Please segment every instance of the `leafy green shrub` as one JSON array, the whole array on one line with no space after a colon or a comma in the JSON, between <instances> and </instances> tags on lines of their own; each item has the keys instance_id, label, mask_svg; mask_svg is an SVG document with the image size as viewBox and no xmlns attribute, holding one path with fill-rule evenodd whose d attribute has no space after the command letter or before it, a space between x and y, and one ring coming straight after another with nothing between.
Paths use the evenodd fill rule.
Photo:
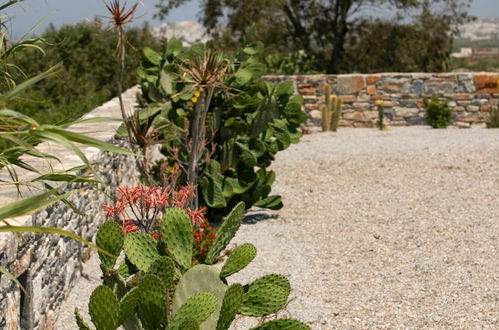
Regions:
<instances>
[{"instance_id":1,"label":"leafy green shrub","mask_svg":"<svg viewBox=\"0 0 499 330\"><path fill-rule=\"evenodd\" d=\"M490 111L489 117L487 121L486 122L487 127L490 128L499 128L499 110L498 106L493 106Z\"/></svg>"},{"instance_id":2,"label":"leafy green shrub","mask_svg":"<svg viewBox=\"0 0 499 330\"><path fill-rule=\"evenodd\" d=\"M208 207L208 216L210 220L219 220L242 200L248 208L254 206L273 209L279 209L282 205L280 196L270 196L271 186L275 179L275 173L267 169L278 152L299 141L301 134L298 127L308 118L301 108L303 100L302 96L293 96L293 85L289 82L283 82L278 85L258 80L265 71L265 66L257 61L257 57L263 48L262 44L255 44L244 49L240 61L226 59L227 67L219 88L214 91L206 116L205 127L206 138L202 142L203 148L202 155L199 159L199 188L200 204ZM162 130L164 143L162 151L170 160L170 165L176 162L186 169L189 160L189 151L193 143L192 130L198 99L203 89L186 81L185 68L190 61L201 61L205 51L199 45L183 51L181 41L172 39L166 45L162 55L148 49L144 50L145 58L139 71L145 106L156 110L157 116L151 120L168 127ZM180 184L186 184L186 174L180 177Z\"/></svg>"},{"instance_id":3,"label":"leafy green shrub","mask_svg":"<svg viewBox=\"0 0 499 330\"><path fill-rule=\"evenodd\" d=\"M36 50L23 52L16 57L14 63L23 69L27 76L35 75L58 63L62 63L57 74L37 84L24 93L15 101L8 104L11 109L30 115L41 123L65 123L79 118L84 114L98 106L118 93L116 79L119 69L118 62L115 56L116 44L116 38L113 33L100 28L93 23L82 22L74 25L65 25L58 29L51 25L41 36L49 46L42 57ZM127 30L128 43L134 47L128 53L125 72L124 88L129 88L137 82L135 72L142 58L141 49L146 46L156 49L160 49L159 42L149 32L148 25L141 28L131 28ZM13 76L18 80L23 80L23 76L14 72Z\"/></svg>"},{"instance_id":4,"label":"leafy green shrub","mask_svg":"<svg viewBox=\"0 0 499 330\"><path fill-rule=\"evenodd\" d=\"M103 284L94 290L89 300L89 312L92 321L98 330L115 330L121 325L126 329L210 329L225 330L229 328L237 314L256 317L262 317L275 314L286 306L291 289L288 279L282 275L272 274L261 277L246 286L238 284L227 285L227 278L245 268L256 257L256 248L250 244L244 244L236 248L226 261L221 269L213 264L218 261L220 254L235 235L241 223L245 208L244 203L239 203L225 219L213 244L208 251L205 264L193 264L193 226L188 213L179 208L169 208L157 226L161 233L157 240L145 232L123 233L123 229L115 222L106 222L100 228L96 237L96 244L116 257L100 253L101 268L103 272ZM297 320L281 319L261 324L253 329L290 329L305 330L310 328ZM76 321L79 329L90 329L77 310L75 310ZM117 266L118 256L123 251L126 258Z\"/></svg>"},{"instance_id":5,"label":"leafy green shrub","mask_svg":"<svg viewBox=\"0 0 499 330\"><path fill-rule=\"evenodd\" d=\"M441 102L438 98L434 98L429 101L426 98L424 101L424 106L426 113L426 119L429 125L435 128L446 128L450 123L452 111L449 106L447 102Z\"/></svg>"}]
</instances>

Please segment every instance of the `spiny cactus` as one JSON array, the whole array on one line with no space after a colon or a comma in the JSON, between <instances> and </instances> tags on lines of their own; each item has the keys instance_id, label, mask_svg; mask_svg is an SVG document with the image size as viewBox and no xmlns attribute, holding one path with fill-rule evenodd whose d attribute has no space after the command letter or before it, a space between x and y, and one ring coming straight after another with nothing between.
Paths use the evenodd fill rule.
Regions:
<instances>
[{"instance_id":1,"label":"spiny cactus","mask_svg":"<svg viewBox=\"0 0 499 330\"><path fill-rule=\"evenodd\" d=\"M228 257L223 267L222 267L220 275L223 277L227 277L238 272L252 262L256 255L256 248L252 244L248 243L240 246L235 249Z\"/></svg>"},{"instance_id":2,"label":"spiny cactus","mask_svg":"<svg viewBox=\"0 0 499 330\"><path fill-rule=\"evenodd\" d=\"M139 232L134 232L126 235L124 242L124 251L129 261L134 265L141 271L147 272L152 263L160 257L158 250L157 241L149 235L145 233Z\"/></svg>"},{"instance_id":3,"label":"spiny cactus","mask_svg":"<svg viewBox=\"0 0 499 330\"><path fill-rule=\"evenodd\" d=\"M140 293L138 302L139 312L143 321L144 325L147 330L157 330L163 320L166 303L167 293L167 288L159 277L150 274L146 274L139 286Z\"/></svg>"},{"instance_id":4,"label":"spiny cactus","mask_svg":"<svg viewBox=\"0 0 499 330\"><path fill-rule=\"evenodd\" d=\"M200 329L214 329L217 323L222 303L227 287L220 279L220 272L216 266L206 265L196 265L185 273L177 284L172 303L172 311L174 313L191 297L201 292L211 292L217 299L216 307L212 315L204 322L200 325Z\"/></svg>"},{"instance_id":5,"label":"spiny cactus","mask_svg":"<svg viewBox=\"0 0 499 330\"><path fill-rule=\"evenodd\" d=\"M186 320L192 320L199 324L207 320L210 315L215 311L217 304L217 299L213 293L209 292L201 292L191 297L183 304L176 311L168 327L169 330L183 330L182 326Z\"/></svg>"},{"instance_id":6,"label":"spiny cactus","mask_svg":"<svg viewBox=\"0 0 499 330\"><path fill-rule=\"evenodd\" d=\"M243 315L259 317L276 313L284 307L287 301L291 288L288 280L283 275L271 274L260 278L251 283L244 295L242 304L238 312Z\"/></svg>"},{"instance_id":7,"label":"spiny cactus","mask_svg":"<svg viewBox=\"0 0 499 330\"><path fill-rule=\"evenodd\" d=\"M118 224L112 221L108 221L103 224L99 229L96 235L96 245L100 248L111 253L114 257L98 252L99 258L106 272L112 269L116 262L118 256L123 246L124 239L124 235L122 230Z\"/></svg>"},{"instance_id":8,"label":"spiny cactus","mask_svg":"<svg viewBox=\"0 0 499 330\"><path fill-rule=\"evenodd\" d=\"M115 330L119 325L119 314L120 308L118 299L109 287L102 285L95 289L91 295L89 303L89 313L94 324L99 330Z\"/></svg>"},{"instance_id":9,"label":"spiny cactus","mask_svg":"<svg viewBox=\"0 0 499 330\"><path fill-rule=\"evenodd\" d=\"M226 291L223 300L222 306L220 311L217 325L216 330L227 330L230 326L236 315L243 300L244 290L242 285L236 283L230 286Z\"/></svg>"},{"instance_id":10,"label":"spiny cactus","mask_svg":"<svg viewBox=\"0 0 499 330\"><path fill-rule=\"evenodd\" d=\"M248 285L234 284L228 287L225 278L239 271L248 265L256 257L256 248L250 244L244 244L238 247L230 254L222 268L215 265L199 264L192 266L193 261L186 258L192 255L192 238L185 237L188 232L192 235L192 225L186 211L178 208L166 213L160 222L161 236L159 241L146 233L134 232L125 235L121 245L115 224L106 224L100 229L98 239L101 247L108 247L118 256L123 250L126 258L116 270L114 267L117 260L101 258L104 285L98 287L92 294L89 304L89 313L97 330L113 330L121 326L126 330L136 329L155 330L163 329L174 330L207 329L228 330L237 314L260 317L274 314L284 307L291 290L289 282L283 275L272 274L261 277ZM229 214L220 228L218 236L208 254L207 261L213 263L219 260L220 253L232 239L241 224L245 208L243 203L239 203ZM302 322L288 320L276 320L260 325L261 329L309 329ZM79 314L76 310L75 316L78 327L82 330L90 330Z\"/></svg>"},{"instance_id":11,"label":"spiny cactus","mask_svg":"<svg viewBox=\"0 0 499 330\"><path fill-rule=\"evenodd\" d=\"M206 264L211 264L215 263L221 252L227 245L232 239L239 228L241 224L245 208L244 202L239 202L224 220L219 230L217 238L208 252L206 259Z\"/></svg>"},{"instance_id":12,"label":"spiny cactus","mask_svg":"<svg viewBox=\"0 0 499 330\"><path fill-rule=\"evenodd\" d=\"M332 131L336 132L337 130L342 111L342 105L343 101L341 97L333 96L331 94L331 87L328 83L324 85L324 90L325 104L322 108L322 127L323 131Z\"/></svg>"},{"instance_id":13,"label":"spiny cactus","mask_svg":"<svg viewBox=\"0 0 499 330\"><path fill-rule=\"evenodd\" d=\"M191 220L184 210L177 208L171 208L164 214L162 223L161 224L161 230L162 240L166 245L171 256L179 265L185 269L187 269L191 266L192 258L193 237L192 233L193 229L191 222Z\"/></svg>"}]
</instances>

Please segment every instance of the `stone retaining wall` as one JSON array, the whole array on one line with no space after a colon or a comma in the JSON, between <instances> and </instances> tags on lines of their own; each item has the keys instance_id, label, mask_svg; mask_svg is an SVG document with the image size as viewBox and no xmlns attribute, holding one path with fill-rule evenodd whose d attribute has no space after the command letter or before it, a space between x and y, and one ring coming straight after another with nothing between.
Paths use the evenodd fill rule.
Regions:
<instances>
[{"instance_id":1,"label":"stone retaining wall","mask_svg":"<svg viewBox=\"0 0 499 330\"><path fill-rule=\"evenodd\" d=\"M55 318L54 311L64 301L75 281L80 275L83 262L90 257L90 249L71 239L51 234L43 235L3 233L0 237L0 265L8 269L21 283L26 288L29 298L20 290L18 285L4 275L0 275L0 329L54 329ZM86 156L95 162L95 168L100 178L105 184L70 184L66 190L73 192L68 199L80 210L81 214L77 214L65 204L58 203L32 216L13 220L12 224L56 227L70 231L88 240L92 241L97 229L105 219L101 206L113 198L117 186L124 185L137 185L139 178L134 157L100 151L91 147L81 147ZM128 143L113 137L119 122L90 124L73 129L123 147ZM113 99L90 113L86 117L121 117L117 99ZM79 159L72 154L61 150L52 150L57 146L50 146L51 151L61 158L65 168L70 168L79 164ZM131 89L123 96L128 106L134 105L136 89ZM4 204L10 201L8 192L3 191L0 195L0 203ZM68 325L67 330L76 326Z\"/></svg>"},{"instance_id":2,"label":"stone retaining wall","mask_svg":"<svg viewBox=\"0 0 499 330\"><path fill-rule=\"evenodd\" d=\"M375 107L375 100L383 100L385 116L389 125L396 126L419 125L426 124L423 103L424 98L436 97L447 100L453 111L452 121L454 125L465 127L483 123L487 118L492 105L497 105L499 101L499 93L498 84L499 74L495 73L381 73L379 74L319 75L297 76L264 76L264 80L277 82L286 80L291 81L295 84L295 91L304 97L305 110L309 115L309 126L320 126L321 118L321 108L324 103L324 83L332 85L332 93L341 96L344 102L342 118L340 125L351 127L374 127L379 117Z\"/></svg>"}]
</instances>

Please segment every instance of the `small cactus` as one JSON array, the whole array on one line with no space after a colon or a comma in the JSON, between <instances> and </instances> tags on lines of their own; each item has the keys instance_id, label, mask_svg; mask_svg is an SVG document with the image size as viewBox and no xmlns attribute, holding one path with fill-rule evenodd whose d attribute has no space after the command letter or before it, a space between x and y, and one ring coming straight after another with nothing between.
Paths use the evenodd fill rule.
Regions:
<instances>
[{"instance_id":1,"label":"small cactus","mask_svg":"<svg viewBox=\"0 0 499 330\"><path fill-rule=\"evenodd\" d=\"M159 277L154 275L146 274L139 286L140 290L139 295L138 305L141 319L144 325L147 330L154 330L158 329L163 319L165 310L167 289L166 287Z\"/></svg>"},{"instance_id":2,"label":"small cactus","mask_svg":"<svg viewBox=\"0 0 499 330\"><path fill-rule=\"evenodd\" d=\"M252 244L248 243L242 245L238 247L230 254L221 270L220 276L227 277L238 272L252 262L255 257L257 252L255 247Z\"/></svg>"},{"instance_id":3,"label":"small cactus","mask_svg":"<svg viewBox=\"0 0 499 330\"><path fill-rule=\"evenodd\" d=\"M337 130L342 111L342 105L343 101L341 97L333 96L331 94L331 86L328 84L324 84L324 91L325 103L322 109L322 131L332 131L336 132Z\"/></svg>"},{"instance_id":4,"label":"small cactus","mask_svg":"<svg viewBox=\"0 0 499 330\"><path fill-rule=\"evenodd\" d=\"M193 244L193 237L192 233L193 229L191 221L185 211L179 208L171 208L164 214L161 226L162 241L165 243L172 258L184 269L189 269L191 265L193 252L192 250Z\"/></svg>"},{"instance_id":5,"label":"small cactus","mask_svg":"<svg viewBox=\"0 0 499 330\"><path fill-rule=\"evenodd\" d=\"M135 265L138 269L142 271L147 272L152 263L160 256L158 250L157 245L157 241L149 235L145 233L139 232L133 232L125 235L124 246L124 250L127 257L133 265Z\"/></svg>"},{"instance_id":6,"label":"small cactus","mask_svg":"<svg viewBox=\"0 0 499 330\"><path fill-rule=\"evenodd\" d=\"M99 251L98 253L101 264L104 268L106 272L112 269L115 265L118 256L123 246L124 239L124 235L120 226L116 223L112 221L108 221L103 224L99 229L96 235L96 245L100 248L108 252L114 256L114 257L104 254Z\"/></svg>"},{"instance_id":7,"label":"small cactus","mask_svg":"<svg viewBox=\"0 0 499 330\"><path fill-rule=\"evenodd\" d=\"M291 290L289 282L283 275L271 274L261 277L250 284L243 298L243 302L239 310L239 314L250 316L260 317L276 313L284 307L286 303Z\"/></svg>"},{"instance_id":8,"label":"small cactus","mask_svg":"<svg viewBox=\"0 0 499 330\"><path fill-rule=\"evenodd\" d=\"M223 300L222 306L220 312L216 330L227 330L230 326L235 317L243 299L244 290L241 284L232 284L226 291Z\"/></svg>"},{"instance_id":9,"label":"small cactus","mask_svg":"<svg viewBox=\"0 0 499 330\"><path fill-rule=\"evenodd\" d=\"M375 102L378 113L379 120L378 123L378 127L380 130L384 130L385 128L384 120L384 116L383 101L382 100L378 100Z\"/></svg>"},{"instance_id":10,"label":"small cactus","mask_svg":"<svg viewBox=\"0 0 499 330\"><path fill-rule=\"evenodd\" d=\"M217 303L217 299L213 293L209 292L201 292L189 298L175 313L168 327L168 330L184 330L183 325L187 321L192 324L192 321L187 320L192 320L199 324L205 321L215 310Z\"/></svg>"},{"instance_id":11,"label":"small cactus","mask_svg":"<svg viewBox=\"0 0 499 330\"><path fill-rule=\"evenodd\" d=\"M98 330L115 330L119 325L119 312L120 306L117 298L111 289L107 286L101 285L92 292L89 303L89 312L92 321Z\"/></svg>"},{"instance_id":12,"label":"small cactus","mask_svg":"<svg viewBox=\"0 0 499 330\"><path fill-rule=\"evenodd\" d=\"M229 243L235 235L241 224L244 214L245 206L244 202L239 202L224 220L219 230L218 235L216 239L207 254L206 259L206 264L212 264L216 262L221 252Z\"/></svg>"},{"instance_id":13,"label":"small cactus","mask_svg":"<svg viewBox=\"0 0 499 330\"><path fill-rule=\"evenodd\" d=\"M220 272L216 266L208 265L196 265L185 273L177 284L172 303L172 309L173 313L180 309L191 297L202 292L210 292L216 297L217 303L212 315L204 322L200 325L200 329L214 329L217 323L222 303L227 287L220 278Z\"/></svg>"}]
</instances>

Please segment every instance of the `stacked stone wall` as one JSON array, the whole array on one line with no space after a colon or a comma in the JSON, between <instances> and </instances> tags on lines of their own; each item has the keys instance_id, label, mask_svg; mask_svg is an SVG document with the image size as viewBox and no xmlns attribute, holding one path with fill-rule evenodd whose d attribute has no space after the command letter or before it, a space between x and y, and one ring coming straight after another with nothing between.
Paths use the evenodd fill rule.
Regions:
<instances>
[{"instance_id":1,"label":"stacked stone wall","mask_svg":"<svg viewBox=\"0 0 499 330\"><path fill-rule=\"evenodd\" d=\"M452 118L452 123L457 126L466 127L484 123L488 117L491 107L499 103L498 73L390 73L368 74L330 75L276 76L264 76L264 80L276 82L283 81L290 81L294 83L296 92L305 98L304 107L309 116L308 126L320 126L321 118L321 108L324 103L324 83L331 84L333 93L343 98L343 111L340 125L350 127L374 127L378 119L378 113L375 106L376 100L384 100L383 106L388 125L395 126L422 125L426 124L423 103L425 98L429 99L435 97L447 101L453 111Z\"/></svg>"}]
</instances>

